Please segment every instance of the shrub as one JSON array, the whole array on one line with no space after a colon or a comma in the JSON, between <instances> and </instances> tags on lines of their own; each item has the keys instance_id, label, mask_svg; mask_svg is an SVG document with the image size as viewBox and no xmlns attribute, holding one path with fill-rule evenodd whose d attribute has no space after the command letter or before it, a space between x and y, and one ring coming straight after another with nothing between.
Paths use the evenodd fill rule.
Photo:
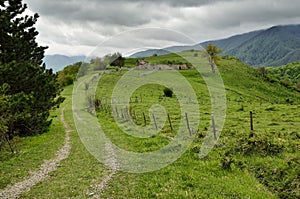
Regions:
<instances>
[{"instance_id":1,"label":"shrub","mask_svg":"<svg viewBox=\"0 0 300 199\"><path fill-rule=\"evenodd\" d=\"M283 143L279 140L277 136L269 134L269 135L256 134L252 132L251 132L248 138L241 138L239 141L239 146L236 148L238 152L240 152L244 155L256 154L261 156L274 155L283 152L285 147Z\"/></svg>"},{"instance_id":2,"label":"shrub","mask_svg":"<svg viewBox=\"0 0 300 199\"><path fill-rule=\"evenodd\" d=\"M167 98L168 97L172 98L173 94L173 93L172 89L168 88L165 88L164 90L164 94Z\"/></svg>"}]
</instances>

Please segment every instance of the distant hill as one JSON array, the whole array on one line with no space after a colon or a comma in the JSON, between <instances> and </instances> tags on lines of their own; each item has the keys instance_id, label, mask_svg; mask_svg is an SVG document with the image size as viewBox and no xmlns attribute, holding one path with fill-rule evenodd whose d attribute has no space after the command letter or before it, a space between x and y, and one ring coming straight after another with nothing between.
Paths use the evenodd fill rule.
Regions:
<instances>
[{"instance_id":1,"label":"distant hill","mask_svg":"<svg viewBox=\"0 0 300 199\"><path fill-rule=\"evenodd\" d=\"M236 56L241 60L249 64L254 66L261 65L270 65L277 66L291 62L296 61L300 61L300 52L299 54L300 46L300 25L292 25L288 26L276 26L260 32L242 43L233 49L225 49L224 53L230 55Z\"/></svg>"},{"instance_id":2,"label":"distant hill","mask_svg":"<svg viewBox=\"0 0 300 199\"><path fill-rule=\"evenodd\" d=\"M61 70L65 67L72 64L77 63L75 62L85 61L86 57L84 56L71 56L71 57L63 55L46 55L44 59L44 61L46 65L47 68L52 68L54 72L60 71Z\"/></svg>"},{"instance_id":3,"label":"distant hill","mask_svg":"<svg viewBox=\"0 0 300 199\"><path fill-rule=\"evenodd\" d=\"M156 54L157 55L165 55L170 53L169 51L162 49L150 49L148 50L143 51L139 52L138 52L130 56L129 58L137 58L150 57Z\"/></svg>"},{"instance_id":4,"label":"distant hill","mask_svg":"<svg viewBox=\"0 0 300 199\"><path fill-rule=\"evenodd\" d=\"M275 26L265 30L260 30L238 35L233 36L225 39L208 41L198 44L194 46L184 46L170 47L165 49L161 49L149 50L135 54L130 57L135 58L137 54L140 57L147 57L154 54L162 55L167 53L165 51L179 52L183 50L188 50L193 49L198 50L205 46L209 43L216 45L222 49L224 55L230 55L238 57L242 61L250 65L255 66L278 66L286 64L292 62L296 61L300 61L300 25L287 25L283 26ZM160 54L161 51L164 54Z\"/></svg>"}]
</instances>

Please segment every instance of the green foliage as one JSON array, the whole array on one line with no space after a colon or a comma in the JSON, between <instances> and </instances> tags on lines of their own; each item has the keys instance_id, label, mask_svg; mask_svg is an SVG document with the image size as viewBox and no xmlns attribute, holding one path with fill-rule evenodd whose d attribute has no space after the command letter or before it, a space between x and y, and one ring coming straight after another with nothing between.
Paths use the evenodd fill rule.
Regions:
<instances>
[{"instance_id":1,"label":"green foliage","mask_svg":"<svg viewBox=\"0 0 300 199\"><path fill-rule=\"evenodd\" d=\"M126 59L123 57L122 57L121 53L118 52L113 54L108 54L106 55L102 58L97 57L93 59L92 58L90 63L93 69L96 70L105 70L108 68L113 67L117 67L119 68L124 67L125 63L126 63Z\"/></svg>"},{"instance_id":2,"label":"green foliage","mask_svg":"<svg viewBox=\"0 0 300 199\"><path fill-rule=\"evenodd\" d=\"M63 99L56 95L61 91L57 82L57 77L51 70L47 70L43 67L27 64L11 63L10 64L0 65L1 76L0 77L0 85L6 84L10 86L4 93L8 98L7 100L9 105L6 107L10 117L8 124L9 128L9 135L11 138L15 135L25 136L26 135L33 135L45 131L50 125L51 121L48 121L49 111L60 104Z\"/></svg>"},{"instance_id":3,"label":"green foliage","mask_svg":"<svg viewBox=\"0 0 300 199\"><path fill-rule=\"evenodd\" d=\"M40 65L44 56L44 51L47 47L38 46L35 39L38 33L34 27L33 27L39 17L38 14L34 14L34 16L27 16L22 15L27 8L27 4L22 4L22 0L4 0L0 2L0 52L0 60L3 64L8 63L15 61L19 63L27 63L35 65Z\"/></svg>"},{"instance_id":4,"label":"green foliage","mask_svg":"<svg viewBox=\"0 0 300 199\"><path fill-rule=\"evenodd\" d=\"M16 135L21 136L34 135L46 131L51 123L48 119L50 110L58 106L63 99L59 97L60 89L57 80L57 75L53 74L52 70L47 70L45 65L41 66L45 48L38 45L35 40L38 33L33 26L37 22L38 15L36 14L32 17L23 14L27 7L21 0L6 0L0 2L0 87L5 87L1 94L5 100L5 106L2 105L1 109L0 117L6 119L5 137L11 140Z\"/></svg>"},{"instance_id":5,"label":"green foliage","mask_svg":"<svg viewBox=\"0 0 300 199\"><path fill-rule=\"evenodd\" d=\"M208 53L209 57L208 57L210 65L211 65L212 71L214 74L215 70L215 65L218 64L219 59L220 59L218 55L219 54L223 51L216 46L211 44L208 44L205 48L206 52Z\"/></svg>"},{"instance_id":6,"label":"green foliage","mask_svg":"<svg viewBox=\"0 0 300 199\"><path fill-rule=\"evenodd\" d=\"M217 55L221 53L223 51L217 47L218 46L212 44L208 44L205 48L205 49L209 55L210 57L211 55L212 60L215 61L217 60Z\"/></svg>"},{"instance_id":7,"label":"green foliage","mask_svg":"<svg viewBox=\"0 0 300 199\"><path fill-rule=\"evenodd\" d=\"M93 67L94 70L106 70L107 66L109 65L109 61L110 59L109 55L107 55L102 59L98 57L95 58L90 61L92 62L90 62Z\"/></svg>"},{"instance_id":8,"label":"green foliage","mask_svg":"<svg viewBox=\"0 0 300 199\"><path fill-rule=\"evenodd\" d=\"M299 89L300 89L300 62L294 62L289 64L274 68L267 68L267 72L269 77L274 78L280 82L283 85L289 88L293 86L294 86Z\"/></svg>"},{"instance_id":9,"label":"green foliage","mask_svg":"<svg viewBox=\"0 0 300 199\"><path fill-rule=\"evenodd\" d=\"M122 57L121 53L117 53L119 52L115 53L112 55L111 54L110 61L110 65L112 66L116 66L120 67L120 68L124 66L125 62L125 58L123 57Z\"/></svg>"},{"instance_id":10,"label":"green foliage","mask_svg":"<svg viewBox=\"0 0 300 199\"><path fill-rule=\"evenodd\" d=\"M296 85L296 87L299 91L300 89L300 80L299 80Z\"/></svg>"},{"instance_id":11,"label":"green foliage","mask_svg":"<svg viewBox=\"0 0 300 199\"><path fill-rule=\"evenodd\" d=\"M8 134L7 133L8 129L7 122L8 121L7 114L6 110L8 105L7 101L7 97L4 93L6 92L6 89L10 86L6 84L3 84L0 88L0 113L1 111L0 118L0 152L5 142L7 142L8 138Z\"/></svg>"},{"instance_id":12,"label":"green foliage","mask_svg":"<svg viewBox=\"0 0 300 199\"><path fill-rule=\"evenodd\" d=\"M76 78L78 74L78 72L83 63L81 62L79 62L74 64L66 67L61 71L58 72L58 80L59 84L63 87L73 84L73 83Z\"/></svg>"}]
</instances>

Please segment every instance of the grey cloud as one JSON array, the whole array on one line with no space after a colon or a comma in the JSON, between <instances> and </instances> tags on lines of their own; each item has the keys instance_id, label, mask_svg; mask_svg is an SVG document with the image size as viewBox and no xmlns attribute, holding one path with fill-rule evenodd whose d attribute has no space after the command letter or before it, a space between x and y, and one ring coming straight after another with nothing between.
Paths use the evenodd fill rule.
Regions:
<instances>
[{"instance_id":1,"label":"grey cloud","mask_svg":"<svg viewBox=\"0 0 300 199\"><path fill-rule=\"evenodd\" d=\"M271 0L259 1L249 1L245 2L231 3L224 5L219 4L214 7L210 8L210 14L214 17L206 18L209 23L216 28L220 29L241 26L241 24L250 23L268 23L272 22L276 25L276 21L287 21L292 18L299 17L300 2L297 0L285 1L275 1Z\"/></svg>"},{"instance_id":2,"label":"grey cloud","mask_svg":"<svg viewBox=\"0 0 300 199\"><path fill-rule=\"evenodd\" d=\"M183 33L194 38L199 42L205 40L226 37L230 35L262 28L274 25L292 23L297 23L300 18L299 10L300 6L300 1L296 0L267 0L263 1L257 0L155 0L111 0L109 1L99 0L25 0L31 11L39 13L41 17L38 22L38 28L40 32L40 41L47 41L50 45L52 40L60 46L76 45L81 46L85 46L85 50L92 47L121 32L130 30L135 28L156 27L160 27L172 29ZM170 34L149 34L145 33L132 36L136 38L136 42L143 42L145 46L170 44L178 39ZM117 43L114 47L118 45L123 48L127 46L133 46L132 41L127 40L121 43ZM76 50L72 49L73 54Z\"/></svg>"},{"instance_id":3,"label":"grey cloud","mask_svg":"<svg viewBox=\"0 0 300 199\"><path fill-rule=\"evenodd\" d=\"M45 16L59 20L66 21L64 22L75 21L79 22L92 21L97 22L103 24L111 24L126 26L136 26L145 24L149 23L153 19L168 17L166 13L162 13L161 10L155 8L156 6L149 2L137 1L94 1L96 0L88 1L64 1L54 0L50 1L38 0L27 0L29 7L32 11L40 13L40 15Z\"/></svg>"}]
</instances>

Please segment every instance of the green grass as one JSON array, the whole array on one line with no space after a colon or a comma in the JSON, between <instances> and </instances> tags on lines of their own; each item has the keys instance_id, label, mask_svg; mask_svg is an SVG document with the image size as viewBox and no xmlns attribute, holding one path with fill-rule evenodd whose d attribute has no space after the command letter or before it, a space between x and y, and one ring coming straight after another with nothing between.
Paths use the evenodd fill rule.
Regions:
<instances>
[{"instance_id":1,"label":"green grass","mask_svg":"<svg viewBox=\"0 0 300 199\"><path fill-rule=\"evenodd\" d=\"M277 82L270 82L261 76L258 70L248 67L234 58L228 57L221 60L218 67L224 81L227 98L227 115L225 124L217 146L203 159L199 159L198 154L207 131L210 126L211 110L210 96L204 80L198 72L194 70L179 71L189 82L195 91L199 106L200 116L200 124L197 129L192 129L197 133L194 141L188 149L179 159L161 170L140 174L135 174L120 172L116 173L102 194L102 198L296 198L300 196L299 189L299 170L300 148L299 143L300 133L300 94L293 89L289 89ZM140 152L154 151L170 143L176 134L181 116L177 97L169 98L163 96L164 87L157 84L149 84L138 88L133 92L129 109L132 116L136 112L138 119L135 123L141 127L145 126L142 113L146 114L147 123L149 126L150 116L148 110L154 104L161 104L171 116L175 131L171 131L167 120L161 131L149 138L139 138L131 136L122 131L115 122L110 111L98 110L97 115L102 128L109 139L116 145L125 150ZM29 192L20 196L23 198L89 198L89 193L96 192L90 186L100 184L108 170L89 153L82 143L76 131L71 133L72 148L69 158L62 161L58 169L50 174L49 178L33 187ZM53 158L56 152L63 144L65 133L62 125L59 120L61 109L53 112L53 124L49 132L38 136L19 139L17 145L20 153L13 155L0 152L1 188L19 181L29 175L29 171L36 170L44 160ZM127 71L118 71L104 74L100 80L96 95L96 99L101 99L102 103L109 102L114 86ZM67 87L62 94L68 98L61 107L65 107L65 120L75 129L71 107L72 87ZM146 58L151 63L178 62L185 63L177 54ZM249 130L249 110L254 112L254 133ZM190 59L195 59L194 52L185 51L182 55ZM129 65L135 64L135 58L128 62ZM126 126L126 121L121 123Z\"/></svg>"},{"instance_id":2,"label":"green grass","mask_svg":"<svg viewBox=\"0 0 300 199\"><path fill-rule=\"evenodd\" d=\"M103 194L104 198L112 197L121 198L184 198L257 198L296 197L300 195L295 184L293 188L288 189L288 182L297 183L297 170L295 170L296 159L299 158L299 144L297 140L299 136L300 123L298 110L299 106L299 93L292 89L288 89L278 83L272 83L265 80L257 70L249 67L232 58L225 58L220 61L220 71L225 84L227 99L227 116L226 123L219 141L219 147L215 148L204 160L200 160L197 156L207 129L210 125L210 98L205 83L197 71L180 71L192 85L197 94L201 115L201 121L198 132L197 138L189 149L180 159L161 170L144 174L137 174L119 173L110 184L109 189L105 190ZM167 123L162 130L154 137L147 139L141 139L132 137L121 131L114 121L111 114L105 111L98 111L98 118L104 130L113 143L126 150L141 152L158 149L171 141L164 138L174 136ZM163 96L163 86L150 84L139 88L133 93L129 110L135 110L140 117L136 124L144 126L141 112L146 112L154 104L161 104L167 111L172 113L172 119L176 126L180 117L176 99L169 99ZM116 83L125 72L123 71L104 75L101 79L96 97L100 99L109 98ZM257 137L253 138L252 144L248 142L250 133L249 126L249 110L254 111L254 126ZM154 63L168 56L149 57ZM287 159L291 159L292 167L288 173ZM277 175L280 171L284 173L281 181ZM293 99L293 104L287 103L286 99ZM279 171L272 178L274 168ZM263 175L258 171L265 171ZM139 100L142 95L143 101ZM242 152L247 150L251 153Z\"/></svg>"},{"instance_id":3,"label":"green grass","mask_svg":"<svg viewBox=\"0 0 300 199\"><path fill-rule=\"evenodd\" d=\"M72 147L69 158L62 161L56 171L50 173L50 177L31 188L30 192L22 194L20 198L89 198L89 193L96 191L90 187L101 183L103 175L109 172L85 149L76 131L71 132L71 141ZM16 144L21 151L17 154L12 156L8 156L1 153L1 157L3 161L0 162L1 168L1 188L4 188L8 185L21 181L29 175L29 171L37 170L44 160L50 159L55 157L56 153L63 144L65 134L63 126L60 120L61 108L51 114L56 115L54 118L53 123L49 132L38 136L24 138ZM65 108L65 121L75 130L71 106L72 92L73 87L66 87L62 95L66 97L66 101L60 106Z\"/></svg>"},{"instance_id":4,"label":"green grass","mask_svg":"<svg viewBox=\"0 0 300 199\"><path fill-rule=\"evenodd\" d=\"M191 64L188 60L195 57L194 55L196 54L200 57L202 53L201 51L192 51L194 52L188 51L182 51L184 52L177 53L173 53L165 55L158 56L154 56L143 58L150 64L187 64L189 67ZM125 63L125 67L132 68L136 66L136 64L137 58L126 58Z\"/></svg>"},{"instance_id":5,"label":"green grass","mask_svg":"<svg viewBox=\"0 0 300 199\"><path fill-rule=\"evenodd\" d=\"M8 150L0 152L0 171L1 175L0 182L0 189L4 188L8 185L13 184L17 182L22 181L25 177L30 175L29 172L37 170L44 160L53 158L58 150L63 144L65 135L64 132L64 128L60 122L61 109L52 112L50 117L54 120L53 121L49 131L40 135L30 137L20 138L14 138L15 145L14 149L18 152L15 154L11 154Z\"/></svg>"},{"instance_id":6,"label":"green grass","mask_svg":"<svg viewBox=\"0 0 300 199\"><path fill-rule=\"evenodd\" d=\"M71 133L71 141L72 147L69 158L62 161L58 169L51 173L51 177L35 186L29 192L22 195L21 198L89 198L89 193L96 191L91 188L92 185L96 185L101 183L104 174L108 173L104 166L97 161L86 149L83 145L75 129L76 129L74 125L72 111L70 103L67 103L65 111L65 117L66 121L75 131ZM64 94L70 101L71 99L72 87L67 87Z\"/></svg>"}]
</instances>

